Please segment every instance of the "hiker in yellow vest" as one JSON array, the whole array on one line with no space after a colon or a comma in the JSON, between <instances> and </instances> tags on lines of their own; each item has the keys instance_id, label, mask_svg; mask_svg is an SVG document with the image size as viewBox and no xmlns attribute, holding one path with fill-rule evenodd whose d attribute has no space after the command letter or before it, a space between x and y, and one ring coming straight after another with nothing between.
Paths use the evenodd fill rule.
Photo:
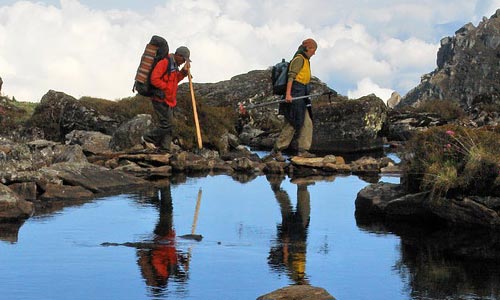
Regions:
<instances>
[{"instance_id":1,"label":"hiker in yellow vest","mask_svg":"<svg viewBox=\"0 0 500 300\"><path fill-rule=\"evenodd\" d=\"M309 98L300 99L293 101L291 99L295 97L310 95L310 89L309 85L311 78L310 59L315 53L317 49L317 42L310 38L302 42L290 63L288 71L288 79L285 98L286 102L280 105L280 112L284 114L285 120L284 125L280 134L273 148L272 155L277 161L284 161L281 151L288 148L293 139L296 132L298 133L297 141L298 143L298 156L308 158L315 156L308 152L312 143L313 125L312 121L311 102Z\"/></svg>"}]
</instances>

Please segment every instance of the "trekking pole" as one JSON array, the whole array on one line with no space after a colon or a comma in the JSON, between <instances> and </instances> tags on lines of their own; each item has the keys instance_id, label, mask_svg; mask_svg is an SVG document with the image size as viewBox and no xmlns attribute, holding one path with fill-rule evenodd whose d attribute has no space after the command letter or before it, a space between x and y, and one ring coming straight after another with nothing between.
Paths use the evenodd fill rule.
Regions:
<instances>
[{"instance_id":1,"label":"trekking pole","mask_svg":"<svg viewBox=\"0 0 500 300\"><path fill-rule=\"evenodd\" d=\"M246 108L250 109L266 106L278 103L284 103L287 101L284 99L278 99L280 100L276 100L262 103L258 104L251 105ZM302 96L292 98L291 100L293 101L306 98L311 98L318 97L324 95L331 95L334 93L332 92L323 92L325 93L320 93Z\"/></svg>"},{"instance_id":2,"label":"trekking pole","mask_svg":"<svg viewBox=\"0 0 500 300\"><path fill-rule=\"evenodd\" d=\"M194 95L194 91L192 81L192 77L190 71L188 71L188 73L189 85L191 94L193 110L194 118L196 129L198 145L199 150L200 149L202 149L202 141L200 127L198 119L195 96Z\"/></svg>"}]
</instances>

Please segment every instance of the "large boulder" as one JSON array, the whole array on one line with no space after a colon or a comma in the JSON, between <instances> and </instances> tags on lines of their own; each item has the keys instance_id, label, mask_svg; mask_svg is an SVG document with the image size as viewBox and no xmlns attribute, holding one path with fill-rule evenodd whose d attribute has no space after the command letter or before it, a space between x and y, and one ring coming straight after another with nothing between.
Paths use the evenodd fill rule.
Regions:
<instances>
[{"instance_id":1,"label":"large boulder","mask_svg":"<svg viewBox=\"0 0 500 300\"><path fill-rule=\"evenodd\" d=\"M389 108L393 108L397 106L400 102L401 101L401 97L399 93L395 91L393 91L389 99L387 101L387 105Z\"/></svg>"},{"instance_id":2,"label":"large boulder","mask_svg":"<svg viewBox=\"0 0 500 300\"><path fill-rule=\"evenodd\" d=\"M112 151L110 147L111 136L104 134L100 132L92 131L87 131L75 130L70 133L66 135L66 144L73 145L79 145L85 153L93 154L108 153Z\"/></svg>"},{"instance_id":3,"label":"large boulder","mask_svg":"<svg viewBox=\"0 0 500 300\"><path fill-rule=\"evenodd\" d=\"M384 102L379 98L374 95L370 95L354 100L342 100L331 103L321 105L313 106L313 119L314 127L313 140L311 150L317 152L342 153L351 153L381 150L383 147L383 141L380 134L387 117L387 108Z\"/></svg>"},{"instance_id":4,"label":"large boulder","mask_svg":"<svg viewBox=\"0 0 500 300\"><path fill-rule=\"evenodd\" d=\"M114 133L111 139L110 143L110 147L115 151L121 151L125 150L130 149L137 145L141 143L141 137L146 131L152 127L152 119L151 115L147 114L141 114L128 121L122 124Z\"/></svg>"},{"instance_id":5,"label":"large boulder","mask_svg":"<svg viewBox=\"0 0 500 300\"><path fill-rule=\"evenodd\" d=\"M428 193L423 193L407 195L399 184L384 183L372 184L362 189L358 194L355 203L356 210L355 213L357 219L370 219L375 218L403 220L415 219L414 220L430 218L433 215L428 208Z\"/></svg>"},{"instance_id":6,"label":"large boulder","mask_svg":"<svg viewBox=\"0 0 500 300\"><path fill-rule=\"evenodd\" d=\"M457 198L446 198L433 196L431 192L423 192L412 194L407 194L399 184L378 183L372 184L362 189L358 194L355 202L356 210L356 218L363 220L370 219L393 220L411 220L424 222L428 220L439 220L453 225L473 227L478 226L496 229L500 228L500 197L487 197L473 196Z\"/></svg>"},{"instance_id":7,"label":"large boulder","mask_svg":"<svg viewBox=\"0 0 500 300\"><path fill-rule=\"evenodd\" d=\"M64 141L65 135L74 130L96 131L111 135L118 126L118 122L106 116L100 114L95 110L86 106L81 102L77 100L73 97L62 92L50 90L42 98L39 105L36 108L30 120L31 125L42 129L47 139L58 141Z\"/></svg>"},{"instance_id":8,"label":"large boulder","mask_svg":"<svg viewBox=\"0 0 500 300\"><path fill-rule=\"evenodd\" d=\"M274 98L271 77L271 68L264 70L254 70L244 74L237 75L228 80L215 83L193 83L193 87L197 94L203 99L203 103L212 106L231 106L237 109L237 104L241 102L244 106L261 103L269 100L269 98ZM316 92L322 92L327 91L327 86L315 77L311 78L311 88ZM190 94L189 87L186 83L179 86L178 94Z\"/></svg>"}]
</instances>

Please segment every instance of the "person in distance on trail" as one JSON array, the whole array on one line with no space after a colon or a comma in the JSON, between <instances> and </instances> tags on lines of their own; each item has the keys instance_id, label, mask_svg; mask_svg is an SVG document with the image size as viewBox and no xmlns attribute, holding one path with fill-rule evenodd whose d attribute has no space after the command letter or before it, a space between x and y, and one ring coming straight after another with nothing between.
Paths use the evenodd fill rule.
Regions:
<instances>
[{"instance_id":1,"label":"person in distance on trail","mask_svg":"<svg viewBox=\"0 0 500 300\"><path fill-rule=\"evenodd\" d=\"M173 121L173 110L177 103L176 97L177 93L178 83L188 75L190 67L190 51L186 46L182 46L176 49L175 53L171 53L165 58L159 61L156 65L151 74L150 81L153 86L159 89L159 93L151 97L153 107L159 121L158 127L146 132L141 139L143 146L147 149L154 150L158 149L165 152L171 152L171 145L174 126ZM180 71L178 67L184 64Z\"/></svg>"},{"instance_id":2,"label":"person in distance on trail","mask_svg":"<svg viewBox=\"0 0 500 300\"><path fill-rule=\"evenodd\" d=\"M311 103L310 99L306 98L292 101L293 97L305 96L310 94L310 89L309 85L311 77L310 63L310 59L315 53L317 49L317 44L315 40L308 38L302 42L290 63L288 71L288 80L286 88L285 103L280 103L280 112L284 115L285 119L284 125L280 134L273 148L271 155L278 161L285 161L281 153L281 151L287 148L293 140L295 134L298 133L297 141L298 143L298 156L308 158L315 156L307 151L311 148L313 129Z\"/></svg>"}]
</instances>

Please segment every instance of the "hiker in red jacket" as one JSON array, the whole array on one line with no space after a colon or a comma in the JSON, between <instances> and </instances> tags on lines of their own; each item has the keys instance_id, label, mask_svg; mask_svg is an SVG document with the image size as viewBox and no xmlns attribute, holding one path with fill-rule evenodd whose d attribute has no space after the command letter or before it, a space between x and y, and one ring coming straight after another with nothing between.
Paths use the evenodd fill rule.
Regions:
<instances>
[{"instance_id":1,"label":"hiker in red jacket","mask_svg":"<svg viewBox=\"0 0 500 300\"><path fill-rule=\"evenodd\" d=\"M144 134L141 141L145 148L153 150L159 149L160 151L171 152L171 148L172 136L174 127L173 122L173 110L177 103L176 96L179 82L187 76L190 68L190 51L186 46L180 46L172 55L172 53L157 63L151 74L150 81L153 86L159 89L159 93L151 97L154 110L157 115L159 122L158 127L151 130ZM183 68L180 71L178 67L184 64Z\"/></svg>"}]
</instances>

